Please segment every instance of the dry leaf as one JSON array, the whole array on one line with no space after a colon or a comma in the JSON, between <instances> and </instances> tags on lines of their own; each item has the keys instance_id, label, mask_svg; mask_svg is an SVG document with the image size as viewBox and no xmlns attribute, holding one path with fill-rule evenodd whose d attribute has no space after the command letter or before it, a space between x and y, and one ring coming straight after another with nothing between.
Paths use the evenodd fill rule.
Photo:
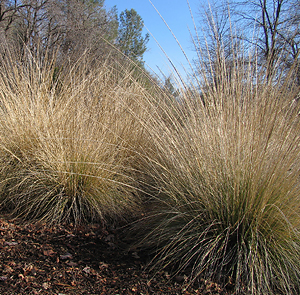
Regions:
<instances>
[{"instance_id":1,"label":"dry leaf","mask_svg":"<svg viewBox=\"0 0 300 295\"><path fill-rule=\"evenodd\" d=\"M44 255L47 256L51 256L57 253L55 252L51 249L44 249L43 252Z\"/></svg>"}]
</instances>

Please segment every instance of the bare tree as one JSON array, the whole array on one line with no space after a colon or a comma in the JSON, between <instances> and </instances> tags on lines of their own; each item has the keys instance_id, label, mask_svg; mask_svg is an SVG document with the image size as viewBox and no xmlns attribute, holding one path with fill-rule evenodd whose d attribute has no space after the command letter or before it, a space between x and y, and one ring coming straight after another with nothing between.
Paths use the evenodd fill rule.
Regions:
<instances>
[{"instance_id":1,"label":"bare tree","mask_svg":"<svg viewBox=\"0 0 300 295\"><path fill-rule=\"evenodd\" d=\"M47 14L46 7L48 0L26 0L22 2L27 5L19 9L18 16L14 28L14 36L19 42L20 48L27 47L32 51L36 50L37 47L42 45L43 35L46 29L47 25Z\"/></svg>"},{"instance_id":2,"label":"bare tree","mask_svg":"<svg viewBox=\"0 0 300 295\"><path fill-rule=\"evenodd\" d=\"M223 1L210 1L208 5L203 5L200 7L198 16L200 21L200 26L197 30L197 33L193 40L197 52L199 56L195 61L195 65L197 77L197 82L204 71L205 73L205 84L217 87L222 84L220 80L224 78L224 74L226 74L229 80L233 68L233 64L239 59L240 48L241 44L238 32L231 22L231 14L230 7L227 2L222 0ZM201 87L203 90L203 85Z\"/></svg>"},{"instance_id":3,"label":"bare tree","mask_svg":"<svg viewBox=\"0 0 300 295\"><path fill-rule=\"evenodd\" d=\"M236 22L245 32L243 40L256 46L261 63L265 63L267 71L267 75L270 75L276 64L279 60L283 68L288 69L295 65L299 64L300 26L300 0L254 0L250 1L232 1L231 5L233 9L233 13L238 17ZM297 79L300 85L300 78L299 73Z\"/></svg>"},{"instance_id":4,"label":"bare tree","mask_svg":"<svg viewBox=\"0 0 300 295\"><path fill-rule=\"evenodd\" d=\"M16 0L12 1L6 0L1 0L0 3L0 26L2 30L6 33L10 28L12 24L18 16L18 14L19 10L29 5L20 1Z\"/></svg>"},{"instance_id":5,"label":"bare tree","mask_svg":"<svg viewBox=\"0 0 300 295\"><path fill-rule=\"evenodd\" d=\"M18 1L2 1L0 7L0 24L3 33L2 36L11 44L21 52L25 47L31 51L44 50L51 51L60 49L61 57L68 55L77 56L81 54L86 50L98 57L104 55L103 53L108 51L108 47L107 42L113 42L117 38L118 30L117 14L115 8L107 12L104 7L104 0L22 0Z\"/></svg>"},{"instance_id":6,"label":"bare tree","mask_svg":"<svg viewBox=\"0 0 300 295\"><path fill-rule=\"evenodd\" d=\"M210 61L209 65L214 73L213 64L218 62L218 57L222 53L229 66L232 55L242 45L244 50L251 49L256 51L258 65L266 67L266 78L271 77L275 68L281 68L282 71L289 71L292 67L295 71L295 80L300 86L300 62L299 58L300 50L300 0L225 0L223 1L216 1L201 7L200 19L202 27L199 31L204 32L205 40L201 39L198 48L202 48L205 43L206 50L209 54Z\"/></svg>"}]
</instances>

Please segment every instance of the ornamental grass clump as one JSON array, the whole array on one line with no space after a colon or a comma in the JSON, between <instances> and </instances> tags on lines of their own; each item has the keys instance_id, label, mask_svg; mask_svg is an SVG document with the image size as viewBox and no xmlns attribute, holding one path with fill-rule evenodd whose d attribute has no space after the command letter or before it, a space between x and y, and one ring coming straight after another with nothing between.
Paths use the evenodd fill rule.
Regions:
<instances>
[{"instance_id":1,"label":"ornamental grass clump","mask_svg":"<svg viewBox=\"0 0 300 295\"><path fill-rule=\"evenodd\" d=\"M138 124L133 113L143 115L140 88L131 77L130 73L119 67L118 71L109 64L90 65L88 57L84 56L76 64L57 67L55 57L35 56L28 53L20 60L11 56L1 61L0 94L0 160L1 164L0 185L1 206L16 216L34 220L43 220L49 222L71 221L76 223L94 220L102 222L115 221L134 214L139 209L139 199L133 175L137 155L136 151L146 138L142 127Z\"/></svg>"},{"instance_id":2,"label":"ornamental grass clump","mask_svg":"<svg viewBox=\"0 0 300 295\"><path fill-rule=\"evenodd\" d=\"M157 150L157 154L145 155L148 162L148 172L156 186L156 192L152 196L152 213L141 220L138 227L142 235L142 242L138 246L154 249L156 254L152 262L154 268L172 269L174 273L187 272L189 276L188 283L195 283L199 279L206 279L232 285L236 294L299 294L300 290L300 201L299 169L300 165L300 127L299 104L296 98L299 90L292 82L292 74L282 74L274 68L272 76L268 75L265 68L255 65L255 57L246 58L233 52L230 67L223 51L219 51L218 62L210 61L210 66L199 59L197 67L197 75L192 84L183 86L179 98L163 111L160 118L153 119L149 130Z\"/></svg>"}]
</instances>

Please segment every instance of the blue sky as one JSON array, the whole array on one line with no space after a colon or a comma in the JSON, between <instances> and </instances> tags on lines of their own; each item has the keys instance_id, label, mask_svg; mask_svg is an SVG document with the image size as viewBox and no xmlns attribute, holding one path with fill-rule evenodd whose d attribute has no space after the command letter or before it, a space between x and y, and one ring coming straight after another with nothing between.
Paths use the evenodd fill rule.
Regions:
<instances>
[{"instance_id":1,"label":"blue sky","mask_svg":"<svg viewBox=\"0 0 300 295\"><path fill-rule=\"evenodd\" d=\"M181 66L182 63L185 67L189 66L180 48L164 23L149 1L150 0L106 0L105 5L108 9L115 5L118 9L118 14L126 9L134 8L142 18L145 26L149 31L157 40L161 46L175 65L184 76L184 72ZM170 27L188 56L191 60L196 55L192 44L188 28L194 33L194 25L189 10L188 5L186 0L152 0L152 2ZM148 51L143 55L147 66L157 73L159 73L158 66L164 74L167 75L171 72L170 65L163 53L153 38L150 35L150 40L147 45ZM199 0L190 0L190 5L197 23L197 13L198 13L201 1ZM145 28L145 34L147 31Z\"/></svg>"}]
</instances>

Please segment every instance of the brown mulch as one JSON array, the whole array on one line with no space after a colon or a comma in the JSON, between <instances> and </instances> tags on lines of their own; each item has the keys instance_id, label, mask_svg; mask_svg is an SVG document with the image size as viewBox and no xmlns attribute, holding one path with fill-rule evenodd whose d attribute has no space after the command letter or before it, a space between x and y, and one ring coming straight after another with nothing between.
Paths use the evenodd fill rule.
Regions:
<instances>
[{"instance_id":1,"label":"brown mulch","mask_svg":"<svg viewBox=\"0 0 300 295\"><path fill-rule=\"evenodd\" d=\"M97 225L93 224L76 228L71 225L63 225L48 227L44 224L37 224L23 223L17 220L10 220L3 217L0 220L0 295L7 294L11 295L18 294L55 294L59 295L80 294L166 294L229 294L218 285L211 282L204 281L196 286L191 286L185 290L186 284L184 275L171 278L167 272L163 271L154 276L146 268L148 259L147 255L135 252L125 252L122 242L118 241L116 233L112 230L108 231Z\"/></svg>"}]
</instances>

